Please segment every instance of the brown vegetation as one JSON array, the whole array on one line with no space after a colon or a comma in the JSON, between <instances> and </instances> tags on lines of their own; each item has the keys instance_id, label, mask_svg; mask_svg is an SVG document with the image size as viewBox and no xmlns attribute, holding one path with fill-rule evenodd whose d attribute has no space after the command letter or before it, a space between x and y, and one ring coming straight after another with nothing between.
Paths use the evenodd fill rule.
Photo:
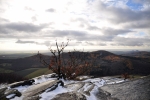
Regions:
<instances>
[{"instance_id":1,"label":"brown vegetation","mask_svg":"<svg viewBox=\"0 0 150 100\"><path fill-rule=\"evenodd\" d=\"M74 52L69 52L67 53L68 57L66 60L63 56L63 52L66 46L67 48L69 41L68 41L65 45L63 41L59 47L57 42L56 40L56 44L57 50L54 50L50 48L50 52L54 55L52 57L51 55L50 63L47 62L43 59L41 54L39 52L38 55L39 53L41 63L49 67L49 69L53 71L53 72L58 74L58 79L62 78L66 79L64 78L70 79L74 79L78 76L80 75L87 74L90 70L90 69L94 64L94 56L95 58L94 54L92 54L89 56L88 57L88 53L80 52L78 52L74 50ZM93 57L93 60L90 60L87 58L92 57Z\"/></svg>"},{"instance_id":2,"label":"brown vegetation","mask_svg":"<svg viewBox=\"0 0 150 100\"><path fill-rule=\"evenodd\" d=\"M112 62L116 61L120 61L121 59L121 58L115 55L108 55L110 56L106 56L102 59L107 60Z\"/></svg>"}]
</instances>

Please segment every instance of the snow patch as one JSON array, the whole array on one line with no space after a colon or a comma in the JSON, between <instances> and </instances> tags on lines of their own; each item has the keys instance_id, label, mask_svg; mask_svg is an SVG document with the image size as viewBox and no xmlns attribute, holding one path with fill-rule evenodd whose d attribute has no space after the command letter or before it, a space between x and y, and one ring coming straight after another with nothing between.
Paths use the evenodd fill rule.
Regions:
<instances>
[{"instance_id":1,"label":"snow patch","mask_svg":"<svg viewBox=\"0 0 150 100\"><path fill-rule=\"evenodd\" d=\"M58 85L58 87L54 90L50 92L46 92L50 89L48 89L44 92L41 94L40 95L41 99L39 100L50 100L56 96L58 94L65 93L69 91L67 89L62 87L63 86Z\"/></svg>"},{"instance_id":2,"label":"snow patch","mask_svg":"<svg viewBox=\"0 0 150 100\"><path fill-rule=\"evenodd\" d=\"M8 98L8 99L13 97L14 95L15 97L15 94L11 94L5 97Z\"/></svg>"},{"instance_id":3,"label":"snow patch","mask_svg":"<svg viewBox=\"0 0 150 100\"><path fill-rule=\"evenodd\" d=\"M90 96L85 95L87 99L88 100L97 100L96 94L98 91L97 87L98 88L96 85L90 93Z\"/></svg>"},{"instance_id":4,"label":"snow patch","mask_svg":"<svg viewBox=\"0 0 150 100\"><path fill-rule=\"evenodd\" d=\"M53 74L44 75L37 77L33 78L35 82L33 83L35 84L39 84L47 81L50 80L57 79L55 78L51 78L51 76L52 76L56 73L51 73Z\"/></svg>"}]
</instances>

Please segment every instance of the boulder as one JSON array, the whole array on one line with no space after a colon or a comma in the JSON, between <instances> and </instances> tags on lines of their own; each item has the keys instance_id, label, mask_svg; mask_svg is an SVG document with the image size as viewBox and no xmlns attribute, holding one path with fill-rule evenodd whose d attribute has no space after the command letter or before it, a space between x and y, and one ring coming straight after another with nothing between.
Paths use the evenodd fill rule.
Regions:
<instances>
[{"instance_id":1,"label":"boulder","mask_svg":"<svg viewBox=\"0 0 150 100\"><path fill-rule=\"evenodd\" d=\"M29 88L24 92L22 93L24 97L23 100L30 100L30 98L42 92L56 84L58 84L56 83L60 80L49 80L51 81L47 81L40 84L37 84Z\"/></svg>"},{"instance_id":2,"label":"boulder","mask_svg":"<svg viewBox=\"0 0 150 100\"><path fill-rule=\"evenodd\" d=\"M147 77L138 78L140 79L132 80L116 84L106 85L102 87L99 88L99 93L97 95L98 98L104 100L150 100L150 76L145 76Z\"/></svg>"}]
</instances>

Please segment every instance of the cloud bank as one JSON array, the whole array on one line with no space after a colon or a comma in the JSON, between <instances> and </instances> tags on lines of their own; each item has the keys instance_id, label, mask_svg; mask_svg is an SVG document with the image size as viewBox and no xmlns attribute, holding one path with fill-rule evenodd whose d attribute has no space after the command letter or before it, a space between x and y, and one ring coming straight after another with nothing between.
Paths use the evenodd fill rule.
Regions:
<instances>
[{"instance_id":1,"label":"cloud bank","mask_svg":"<svg viewBox=\"0 0 150 100\"><path fill-rule=\"evenodd\" d=\"M46 46L50 45L50 41L55 41L56 40L63 41L68 38L75 42L70 43L73 47L77 42L77 45L90 46L94 46L114 48L119 48L120 46L125 48L127 47L132 49L133 47L146 48L150 48L150 28L149 30L150 24L150 1L148 0L119 0L81 0L83 1L77 0L73 1L69 0L60 1L56 0L52 0L38 1L33 0L32 3L29 0L20 2L19 0L13 2L10 0L0 2L0 12L1 16L0 19L0 38L5 41L11 42L10 39L14 39L17 41L13 44L22 44L30 43L38 45L46 45Z\"/></svg>"}]
</instances>

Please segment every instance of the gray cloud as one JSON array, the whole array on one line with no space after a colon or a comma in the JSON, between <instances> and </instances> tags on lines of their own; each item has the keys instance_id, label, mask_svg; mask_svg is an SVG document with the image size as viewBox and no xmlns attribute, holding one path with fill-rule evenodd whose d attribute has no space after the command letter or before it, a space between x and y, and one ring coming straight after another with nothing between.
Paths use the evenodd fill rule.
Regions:
<instances>
[{"instance_id":1,"label":"gray cloud","mask_svg":"<svg viewBox=\"0 0 150 100\"><path fill-rule=\"evenodd\" d=\"M8 33L16 31L21 32L37 32L44 28L46 25L47 24L36 25L29 23L7 23L3 24L0 24L0 28L1 26L0 30L1 28L0 33Z\"/></svg>"},{"instance_id":2,"label":"gray cloud","mask_svg":"<svg viewBox=\"0 0 150 100\"><path fill-rule=\"evenodd\" d=\"M145 21L150 21L149 19L150 17L150 9L135 11L132 10L128 8L123 8L111 6L109 6L105 4L101 1L99 1L97 5L97 11L100 12L102 11L104 14L110 16L108 15L113 16L113 17L109 19L110 21L117 24L120 23L124 23L138 21L143 21L147 20Z\"/></svg>"},{"instance_id":3,"label":"gray cloud","mask_svg":"<svg viewBox=\"0 0 150 100\"><path fill-rule=\"evenodd\" d=\"M32 25L34 24L26 23L9 23L11 24L6 24L6 26L9 30L10 29L18 31L31 32L36 32L42 29L44 26Z\"/></svg>"},{"instance_id":4,"label":"gray cloud","mask_svg":"<svg viewBox=\"0 0 150 100\"><path fill-rule=\"evenodd\" d=\"M103 34L106 35L117 36L115 35L124 34L130 32L134 32L127 29L126 30L124 29L115 29L109 28L105 28L103 29L102 30Z\"/></svg>"},{"instance_id":5,"label":"gray cloud","mask_svg":"<svg viewBox=\"0 0 150 100\"><path fill-rule=\"evenodd\" d=\"M87 29L90 30L99 30L101 29L96 26L91 26L89 24Z\"/></svg>"},{"instance_id":6,"label":"gray cloud","mask_svg":"<svg viewBox=\"0 0 150 100\"><path fill-rule=\"evenodd\" d=\"M107 28L103 28L105 29L101 29L101 33L102 31L103 35L98 35L94 36L93 40L104 41L113 41L114 38L121 34L125 34L129 32L134 32L127 29L126 30L124 29L117 29ZM94 38L95 38L95 39L94 40ZM102 43L102 45L103 45L103 44Z\"/></svg>"},{"instance_id":7,"label":"gray cloud","mask_svg":"<svg viewBox=\"0 0 150 100\"><path fill-rule=\"evenodd\" d=\"M66 37L70 39L75 39L79 41L112 41L114 37L115 39L115 37L120 34L124 34L129 32L133 32L129 30L119 29L106 28L100 31L104 32L103 33L103 35L101 35L89 34L88 32L84 31L67 30L59 30L49 31L45 34L42 36L47 37Z\"/></svg>"},{"instance_id":8,"label":"gray cloud","mask_svg":"<svg viewBox=\"0 0 150 100\"><path fill-rule=\"evenodd\" d=\"M50 42L52 41L45 41L42 43L41 43L34 41L26 41L18 39L15 43L26 44L26 43L30 43L39 45L43 45L50 46L50 45L54 46L56 44L52 43Z\"/></svg>"},{"instance_id":9,"label":"gray cloud","mask_svg":"<svg viewBox=\"0 0 150 100\"><path fill-rule=\"evenodd\" d=\"M136 29L149 29L150 27L150 21L138 21L136 22L128 23L123 25L124 27L128 29L133 29L131 28Z\"/></svg>"},{"instance_id":10,"label":"gray cloud","mask_svg":"<svg viewBox=\"0 0 150 100\"><path fill-rule=\"evenodd\" d=\"M67 38L72 40L73 38L73 40L84 41L89 40L87 41L92 41L96 39L99 35L94 35L87 33L89 32L83 31L69 30L56 30L52 31L48 31L42 36L47 37L51 37L60 38L67 37Z\"/></svg>"},{"instance_id":11,"label":"gray cloud","mask_svg":"<svg viewBox=\"0 0 150 100\"><path fill-rule=\"evenodd\" d=\"M115 36L111 35L100 35L102 36L97 36L97 40L102 41L112 41Z\"/></svg>"},{"instance_id":12,"label":"gray cloud","mask_svg":"<svg viewBox=\"0 0 150 100\"><path fill-rule=\"evenodd\" d=\"M125 38L121 37L118 37L114 38L114 40L115 44L111 44L114 45L116 44L118 46L142 46L149 45L150 43L149 43L150 39L146 38ZM148 44L146 44L147 42Z\"/></svg>"},{"instance_id":13,"label":"gray cloud","mask_svg":"<svg viewBox=\"0 0 150 100\"><path fill-rule=\"evenodd\" d=\"M46 12L56 12L56 10L52 8L48 9L47 8Z\"/></svg>"},{"instance_id":14,"label":"gray cloud","mask_svg":"<svg viewBox=\"0 0 150 100\"><path fill-rule=\"evenodd\" d=\"M23 44L28 43L38 43L34 41L26 41L18 40L14 43L19 43Z\"/></svg>"},{"instance_id":15,"label":"gray cloud","mask_svg":"<svg viewBox=\"0 0 150 100\"><path fill-rule=\"evenodd\" d=\"M68 36L75 37L81 37L86 35L86 32L82 31L68 30L56 30L52 31L49 31L48 34L44 35L46 36L55 37L62 37L67 36L70 37Z\"/></svg>"},{"instance_id":16,"label":"gray cloud","mask_svg":"<svg viewBox=\"0 0 150 100\"><path fill-rule=\"evenodd\" d=\"M118 8L112 10L112 12L113 12L115 16L115 20L113 19L110 21L117 23L131 22L138 21L145 21L145 20L149 21L150 15L150 10L138 11L133 11L129 9L116 9Z\"/></svg>"}]
</instances>

